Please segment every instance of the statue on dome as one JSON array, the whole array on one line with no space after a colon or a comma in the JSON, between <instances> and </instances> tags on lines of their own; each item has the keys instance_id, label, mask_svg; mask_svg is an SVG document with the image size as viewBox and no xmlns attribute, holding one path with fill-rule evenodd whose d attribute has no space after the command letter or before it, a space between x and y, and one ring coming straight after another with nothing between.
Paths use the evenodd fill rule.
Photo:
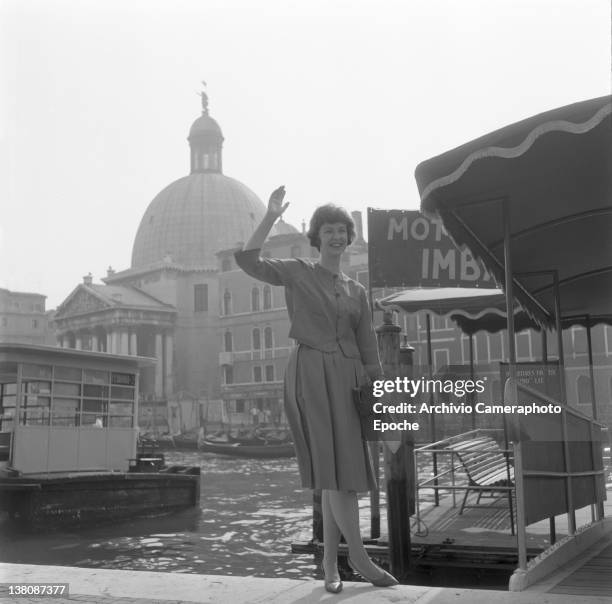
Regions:
<instances>
[{"instance_id":1,"label":"statue on dome","mask_svg":"<svg viewBox=\"0 0 612 604\"><path fill-rule=\"evenodd\" d=\"M197 93L201 98L202 108L202 112L205 114L209 113L208 112L208 97L206 91L206 87L207 85L205 81L202 81L203 88L204 88L201 92Z\"/></svg>"}]
</instances>

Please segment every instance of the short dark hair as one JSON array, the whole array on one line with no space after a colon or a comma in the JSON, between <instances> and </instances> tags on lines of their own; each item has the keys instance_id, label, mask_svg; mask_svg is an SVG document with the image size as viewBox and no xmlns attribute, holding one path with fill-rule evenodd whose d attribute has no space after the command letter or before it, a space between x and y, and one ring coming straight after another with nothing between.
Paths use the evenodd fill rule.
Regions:
<instances>
[{"instance_id":1,"label":"short dark hair","mask_svg":"<svg viewBox=\"0 0 612 604\"><path fill-rule=\"evenodd\" d=\"M320 251L320 243L319 232L322 225L326 223L335 223L340 222L346 225L347 231L348 245L350 245L355 238L356 234L354 221L349 213L343 208L334 204L330 203L321 206L316 209L311 218L309 228L307 235L310 241L311 246Z\"/></svg>"}]
</instances>

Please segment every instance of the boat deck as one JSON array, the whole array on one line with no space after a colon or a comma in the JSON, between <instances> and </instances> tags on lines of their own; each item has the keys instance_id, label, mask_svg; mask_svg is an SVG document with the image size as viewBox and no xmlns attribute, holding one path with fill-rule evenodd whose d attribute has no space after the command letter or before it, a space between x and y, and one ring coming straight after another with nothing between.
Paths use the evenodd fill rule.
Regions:
<instances>
[{"instance_id":1,"label":"boat deck","mask_svg":"<svg viewBox=\"0 0 612 604\"><path fill-rule=\"evenodd\" d=\"M420 522L413 516L411 526L411 547L414 566L484 568L512 571L518 566L517 539L511 532L510 516L506 496L486 500L486 504L466 509L460 516L459 497L454 506L451 495L440 493L439 506L433 504L433 493L425 493L420 503ZM366 547L372 555L384 560L388 557L388 540L384 489L381 493L380 511L381 536L375 539L367 539L370 533L370 508L368 498L360 499L362 533L368 541ZM550 546L550 525L548 519L527 526L528 559L532 558ZM311 535L299 535L300 541L293 544L292 549L294 553L318 553L323 544L310 543ZM556 542L569 534L566 515L555 517ZM576 523L579 528L591 522L591 508L588 506L576 511ZM608 488L608 498L604 505L604 516L612 517L612 483ZM341 544L340 555L346 554Z\"/></svg>"}]
</instances>

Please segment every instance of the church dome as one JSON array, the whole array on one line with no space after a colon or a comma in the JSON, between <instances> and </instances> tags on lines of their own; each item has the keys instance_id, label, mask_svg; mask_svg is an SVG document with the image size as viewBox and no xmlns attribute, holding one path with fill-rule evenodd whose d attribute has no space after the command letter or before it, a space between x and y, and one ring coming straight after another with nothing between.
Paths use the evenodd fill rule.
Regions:
<instances>
[{"instance_id":1,"label":"church dome","mask_svg":"<svg viewBox=\"0 0 612 604\"><path fill-rule=\"evenodd\" d=\"M271 232L272 235L278 235L297 234L299 231L294 227L288 223L283 220L282 215L279 220L275 223Z\"/></svg>"},{"instance_id":2,"label":"church dome","mask_svg":"<svg viewBox=\"0 0 612 604\"><path fill-rule=\"evenodd\" d=\"M135 237L132 254L132 268L141 268L170 257L174 263L193 268L217 268L217 251L237 246L238 242L246 241L267 210L261 200L243 183L222 174L222 151L223 135L217 122L208 115L208 96L202 92L202 114L191 126L188 139L190 145L191 173L167 186L152 201L145 212Z\"/></svg>"},{"instance_id":3,"label":"church dome","mask_svg":"<svg viewBox=\"0 0 612 604\"><path fill-rule=\"evenodd\" d=\"M190 267L204 267L215 268L217 264L216 252L233 247L239 242L245 242L266 212L264 204L248 187L236 180L219 173L199 172L182 178L170 184L155 197L148 207L141 221L134 243L132 255L132 268L139 268L160 261L169 255L174 263Z\"/></svg>"}]
</instances>

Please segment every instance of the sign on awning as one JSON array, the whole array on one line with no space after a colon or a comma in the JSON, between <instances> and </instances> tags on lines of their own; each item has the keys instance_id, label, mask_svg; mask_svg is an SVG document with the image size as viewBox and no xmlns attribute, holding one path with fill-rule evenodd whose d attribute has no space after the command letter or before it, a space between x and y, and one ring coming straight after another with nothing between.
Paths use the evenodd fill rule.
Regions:
<instances>
[{"instance_id":1,"label":"sign on awning","mask_svg":"<svg viewBox=\"0 0 612 604\"><path fill-rule=\"evenodd\" d=\"M371 278L370 287L396 287L400 286L413 287L495 287L495 282L482 263L474 258L470 251L458 249L446 233L441 222L430 220L418 211L396 210L379 210L368 208L368 226L369 266Z\"/></svg>"}]
</instances>

